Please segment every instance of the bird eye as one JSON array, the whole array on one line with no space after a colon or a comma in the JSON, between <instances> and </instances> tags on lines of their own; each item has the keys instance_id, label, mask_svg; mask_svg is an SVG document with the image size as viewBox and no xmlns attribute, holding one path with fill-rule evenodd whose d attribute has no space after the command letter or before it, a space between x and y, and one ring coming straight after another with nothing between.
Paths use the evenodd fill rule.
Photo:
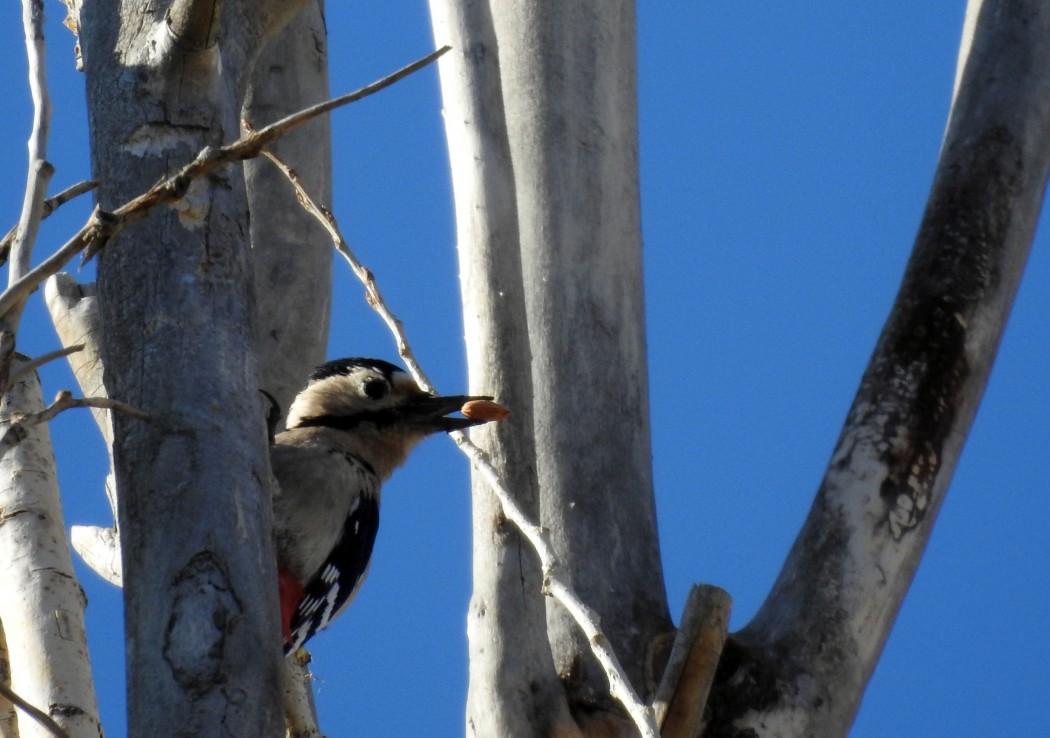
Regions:
<instances>
[{"instance_id":1,"label":"bird eye","mask_svg":"<svg viewBox=\"0 0 1050 738\"><path fill-rule=\"evenodd\" d=\"M389 387L386 381L379 379L369 379L364 382L363 389L366 396L372 399L377 400L381 399L387 395Z\"/></svg>"}]
</instances>

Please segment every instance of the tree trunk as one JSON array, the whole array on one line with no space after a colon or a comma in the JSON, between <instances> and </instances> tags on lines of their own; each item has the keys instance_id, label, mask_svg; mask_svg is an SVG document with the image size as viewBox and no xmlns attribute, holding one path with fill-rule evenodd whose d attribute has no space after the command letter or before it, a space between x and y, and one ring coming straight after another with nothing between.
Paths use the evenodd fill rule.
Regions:
<instances>
[{"instance_id":1,"label":"tree trunk","mask_svg":"<svg viewBox=\"0 0 1050 738\"><path fill-rule=\"evenodd\" d=\"M312 369L324 362L328 342L333 251L330 237L309 213L295 205L290 184L271 162L257 158L244 163L251 218L250 226L258 319L258 361L263 387L276 398L284 414ZM311 0L278 36L266 46L255 69L244 105L243 118L257 128L329 97L327 46L323 1ZM330 121L324 115L288 133L270 149L296 171L303 185L317 200L328 205L332 202Z\"/></svg>"},{"instance_id":2,"label":"tree trunk","mask_svg":"<svg viewBox=\"0 0 1050 738\"><path fill-rule=\"evenodd\" d=\"M492 393L513 410L509 421L476 428L470 435L502 470L521 507L535 520L539 517L535 446L533 442L532 383L514 180L501 95L498 50L487 1L431 0L436 45L453 47L439 65L456 209L457 235L471 393ZM468 735L525 737L571 733L572 725L565 694L555 671L548 642L540 567L534 552L502 514L501 508L485 480L476 475L473 481L473 591L468 617L470 676L467 709Z\"/></svg>"},{"instance_id":3,"label":"tree trunk","mask_svg":"<svg viewBox=\"0 0 1050 738\"><path fill-rule=\"evenodd\" d=\"M12 689L21 697L51 717L73 738L96 738L101 732L88 652L84 622L85 597L75 577L65 532L50 436L45 423L30 427L26 438L0 456L0 475L5 487L0 493L0 561L4 562L0 583L0 621L6 640ZM43 409L40 385L34 372L19 379L3 397L0 429L7 431L13 414L29 414ZM50 738L50 731L21 714L17 731L21 738Z\"/></svg>"},{"instance_id":4,"label":"tree trunk","mask_svg":"<svg viewBox=\"0 0 1050 738\"><path fill-rule=\"evenodd\" d=\"M639 217L634 10L631 2L569 4L456 2L432 2L438 40L453 43L455 58L442 63L442 83L453 172L472 386L497 392L514 410L514 423L484 434L524 506L532 505L538 483L539 517L582 600L600 613L602 627L636 687L645 684L646 655L655 636L671 631L658 548L651 476ZM538 584L533 556L516 557L517 536L505 533L483 484L475 484L475 593L471 612L472 668L470 721L486 716L488 726L515 725L521 735L540 733L545 723L528 713L539 708L546 721L560 721L549 680L548 648L574 714L585 728L590 716L618 711L608 694L608 680L577 625L561 605L547 601L547 645L530 613ZM474 676L484 671L495 686L533 674L532 680L485 690ZM503 649L528 651L518 664L503 655ZM529 685L538 695L513 694Z\"/></svg>"},{"instance_id":5,"label":"tree trunk","mask_svg":"<svg viewBox=\"0 0 1050 738\"><path fill-rule=\"evenodd\" d=\"M255 311L246 191L240 167L230 167L205 180L195 181L179 204L129 228L100 255L98 283L107 392L152 414L148 422L116 415L114 435L125 603L130 735L276 735L282 732L279 643L264 411L255 359ZM138 194L206 146L217 146L238 137L241 105L255 55L295 4L179 0L161 17L155 6L129 1L85 4L81 18L81 36L87 79L94 177L100 181L99 202L107 210Z\"/></svg>"}]
</instances>

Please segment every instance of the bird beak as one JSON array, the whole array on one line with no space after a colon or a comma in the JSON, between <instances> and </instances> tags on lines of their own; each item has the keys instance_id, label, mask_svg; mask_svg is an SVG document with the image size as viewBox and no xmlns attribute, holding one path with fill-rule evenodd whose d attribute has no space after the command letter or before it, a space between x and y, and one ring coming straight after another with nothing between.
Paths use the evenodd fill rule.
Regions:
<instances>
[{"instance_id":1,"label":"bird beak","mask_svg":"<svg viewBox=\"0 0 1050 738\"><path fill-rule=\"evenodd\" d=\"M471 401L491 401L493 397L473 396L436 396L422 395L417 399L404 406L402 420L408 424L430 433L442 431L447 432L462 430L488 421L488 419L474 419L463 417L446 417L451 413L460 411L464 404Z\"/></svg>"}]
</instances>

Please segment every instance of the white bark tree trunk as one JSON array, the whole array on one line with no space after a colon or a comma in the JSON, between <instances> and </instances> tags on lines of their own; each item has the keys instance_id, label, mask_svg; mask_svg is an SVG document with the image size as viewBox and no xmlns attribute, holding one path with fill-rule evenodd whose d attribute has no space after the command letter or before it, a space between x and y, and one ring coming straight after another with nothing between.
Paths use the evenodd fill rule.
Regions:
<instances>
[{"instance_id":1,"label":"white bark tree trunk","mask_svg":"<svg viewBox=\"0 0 1050 738\"><path fill-rule=\"evenodd\" d=\"M553 543L570 570L572 583L584 600L602 614L603 628L636 685L643 685L646 652L654 637L671 629L660 562L652 488L638 183L634 6L632 1L557 4L521 1L493 6L510 146L515 177L523 283L531 353L532 407L543 524L551 529ZM593 660L575 623L560 606L548 604L548 628L556 667L570 689L571 701L585 708L608 707L606 677Z\"/></svg>"},{"instance_id":2,"label":"white bark tree trunk","mask_svg":"<svg viewBox=\"0 0 1050 738\"><path fill-rule=\"evenodd\" d=\"M99 721L84 628L84 595L76 580L66 539L52 447L46 425L39 424L23 429L12 443L5 443L0 458L0 603L1 677L19 699L74 737L98 736ZM8 285L14 285L29 272L33 247L44 210L44 202L53 167L46 160L51 108L47 87L43 5L39 0L24 0L23 17L34 117L29 143L28 177L21 216L11 247ZM16 432L13 423L44 408L36 372L19 373L24 358L14 352L16 336L25 300L24 296L0 318L0 424L4 437ZM14 712L6 698L0 710L4 734L27 736L50 735L50 731L22 712Z\"/></svg>"},{"instance_id":3,"label":"white bark tree trunk","mask_svg":"<svg viewBox=\"0 0 1050 738\"><path fill-rule=\"evenodd\" d=\"M671 631L657 542L651 478L639 219L633 3L627 2L562 4L432 1L438 43L450 42L455 50L440 64L456 200L458 232L472 387L497 393L515 411L511 422L482 433L524 507L535 509L582 600L600 613L602 626L636 688L644 689L646 656L655 636ZM575 622L558 603L547 602L545 635L537 618L539 578L533 553L518 556L519 539L506 526L483 484L475 484L475 589L471 612L471 693L467 726L479 734L537 735L564 723L564 699L585 730L593 719L624 729L608 693L608 682Z\"/></svg>"},{"instance_id":4,"label":"white bark tree trunk","mask_svg":"<svg viewBox=\"0 0 1050 738\"><path fill-rule=\"evenodd\" d=\"M644 689L646 649L668 628L651 497L638 228L634 100L633 13L630 4L489 3L484 0L431 0L436 37L455 49L440 65L454 187L472 387L496 392L516 413L513 422L478 433L524 506L537 509L584 600L601 612L603 626L639 689ZM844 736L917 566L982 394L1033 235L1050 165L1050 91L1044 70L1050 66L1050 10L1031 0L971 2L959 65L960 77L936 181L900 294L873 357L809 517L769 598L751 624L728 641L712 691L705 735ZM604 722L610 734L630 734L632 727L616 727L605 684L573 624L557 604L548 603L545 636L535 618L536 569L482 484L475 483L475 587L470 616L471 668L468 728L478 735L572 734L560 695L585 734ZM550 682L548 649L563 690Z\"/></svg>"},{"instance_id":5,"label":"white bark tree trunk","mask_svg":"<svg viewBox=\"0 0 1050 738\"><path fill-rule=\"evenodd\" d=\"M0 619L6 639L11 672L11 687L18 695L54 719L73 738L97 738L101 732L87 648L84 618L85 598L75 577L68 548L50 439L46 423L33 426L23 440L0 457L0 563ZM6 430L13 415L38 412L43 406L39 383L34 372L19 379L4 396L0 408L0 429ZM23 738L52 738L51 732L23 715L18 718L18 734Z\"/></svg>"},{"instance_id":6,"label":"white bark tree trunk","mask_svg":"<svg viewBox=\"0 0 1050 738\"><path fill-rule=\"evenodd\" d=\"M507 483L525 512L538 520L539 505L532 409L533 398L514 176L502 103L498 47L487 1L431 0L436 46L449 45L453 48L439 63L456 207L457 236L471 392L491 393L514 410L509 420L475 429L471 436L506 474ZM483 479L475 476L473 483L473 559L474 587L468 618L470 673L467 714L469 736L526 736L571 734L572 724L564 691L557 678L548 642L539 561L518 533L504 518L499 504Z\"/></svg>"}]
</instances>

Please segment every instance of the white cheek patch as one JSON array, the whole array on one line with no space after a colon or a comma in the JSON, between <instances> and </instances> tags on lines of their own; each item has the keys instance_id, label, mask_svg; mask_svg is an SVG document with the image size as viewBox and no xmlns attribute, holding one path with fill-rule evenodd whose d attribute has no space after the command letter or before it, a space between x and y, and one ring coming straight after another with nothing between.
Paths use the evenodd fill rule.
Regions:
<instances>
[{"instance_id":1,"label":"white cheek patch","mask_svg":"<svg viewBox=\"0 0 1050 738\"><path fill-rule=\"evenodd\" d=\"M414 394L422 392L422 391L410 375L402 371L398 371L392 375L391 380L395 393L404 394Z\"/></svg>"}]
</instances>

